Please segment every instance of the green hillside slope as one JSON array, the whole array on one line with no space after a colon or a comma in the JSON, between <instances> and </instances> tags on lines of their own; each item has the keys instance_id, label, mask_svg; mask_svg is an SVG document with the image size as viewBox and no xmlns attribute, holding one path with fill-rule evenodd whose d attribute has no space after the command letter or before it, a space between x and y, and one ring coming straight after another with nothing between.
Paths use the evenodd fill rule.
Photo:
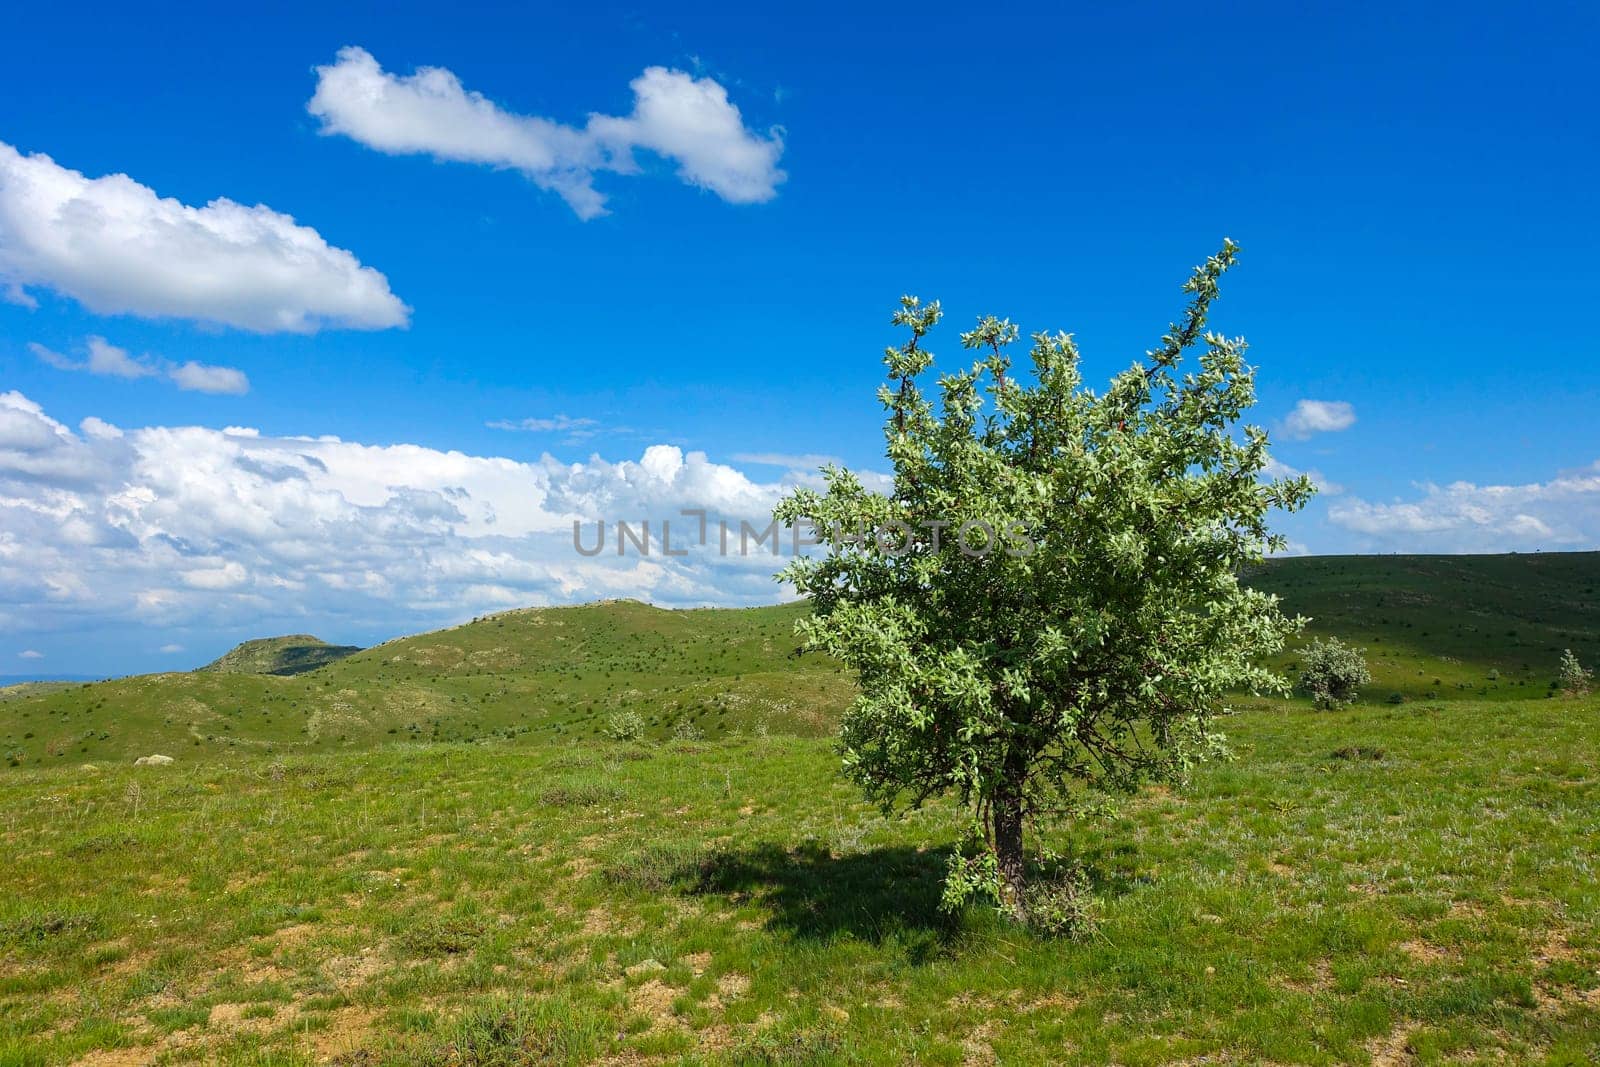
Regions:
<instances>
[{"instance_id":1,"label":"green hillside slope","mask_svg":"<svg viewBox=\"0 0 1600 1067\"><path fill-rule=\"evenodd\" d=\"M1310 617L1307 636L1336 636L1366 647L1374 676L1373 698L1396 692L1413 699L1469 691L1499 698L1544 697L1555 674L1562 649L1571 648L1586 663L1600 663L1600 552L1463 556L1337 556L1276 559L1248 579L1252 585L1280 595L1287 611ZM1280 666L1288 667L1294 656L1280 658Z\"/></svg>"},{"instance_id":2,"label":"green hillside slope","mask_svg":"<svg viewBox=\"0 0 1600 1067\"><path fill-rule=\"evenodd\" d=\"M243 642L211 663L198 669L207 672L246 674L293 675L312 670L360 651L360 647L331 645L314 636L301 634L250 640Z\"/></svg>"},{"instance_id":3,"label":"green hillside slope","mask_svg":"<svg viewBox=\"0 0 1600 1067\"><path fill-rule=\"evenodd\" d=\"M851 682L828 661L796 658L793 625L805 607L797 604L758 609L670 611L624 600L575 607L510 611L453 628L388 642L295 676L213 671L139 676L26 695L0 705L0 749L10 762L28 765L126 759L155 752L196 759L232 750L315 751L401 741L439 741L599 735L613 715L630 710L643 716L648 734L718 736L734 731L825 734L851 691Z\"/></svg>"},{"instance_id":4,"label":"green hillside slope","mask_svg":"<svg viewBox=\"0 0 1600 1067\"><path fill-rule=\"evenodd\" d=\"M155 751L190 760L242 750L296 752L367 747L401 741L478 741L596 736L620 712L638 712L652 737L769 732L814 736L828 733L853 690L849 678L828 660L795 657L794 623L806 609L802 603L754 609L669 611L627 600L574 607L510 611L454 628L394 640L299 674L229 673L234 667L20 691L0 701L0 751L9 763L31 766L126 760ZM1587 663L1600 665L1600 553L1479 557L1319 557L1274 560L1248 580L1283 597L1287 610L1313 618L1308 634L1334 634L1367 647L1375 678L1367 700L1490 697L1501 700L1545 698L1561 649L1571 647ZM217 662L282 663L278 642L315 641L296 637L249 643ZM241 653L252 645L266 650L258 659ZM1293 670L1292 650L1277 665Z\"/></svg>"}]
</instances>

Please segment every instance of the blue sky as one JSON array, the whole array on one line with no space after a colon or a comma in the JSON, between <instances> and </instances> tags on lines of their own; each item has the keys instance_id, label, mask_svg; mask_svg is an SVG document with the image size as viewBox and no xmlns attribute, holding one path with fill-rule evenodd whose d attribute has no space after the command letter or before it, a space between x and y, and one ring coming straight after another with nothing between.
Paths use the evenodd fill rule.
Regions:
<instances>
[{"instance_id":1,"label":"blue sky","mask_svg":"<svg viewBox=\"0 0 1600 1067\"><path fill-rule=\"evenodd\" d=\"M890 309L902 291L943 300L949 316L934 351L957 360L956 332L983 312L1078 335L1091 381L1119 369L1152 344L1181 306L1180 281L1226 234L1244 246L1214 324L1249 338L1278 461L1317 474L1330 491L1283 525L1301 552L1533 550L1600 548L1600 434L1594 430L1599 141L1591 68L1600 15L1592 5L1476 6L1327 7L1146 5L863 16L854 7L682 15L589 5L582 11L393 9L232 15L31 10L11 17L0 96L0 270L0 395L13 396L0 430L0 675L188 668L241 637L293 628L362 643L518 604L635 594L663 603L751 603L777 596L762 563L576 569L561 522L593 508L758 510L821 454L882 471L876 387ZM220 199L271 210L245 261L174 233L172 220ZM425 67L449 71L460 99L404 100ZM78 174L95 211L40 205L40 189L68 188ZM312 232L314 269L283 243L289 217ZM150 202L99 181L120 173L147 190Z\"/></svg>"}]
</instances>

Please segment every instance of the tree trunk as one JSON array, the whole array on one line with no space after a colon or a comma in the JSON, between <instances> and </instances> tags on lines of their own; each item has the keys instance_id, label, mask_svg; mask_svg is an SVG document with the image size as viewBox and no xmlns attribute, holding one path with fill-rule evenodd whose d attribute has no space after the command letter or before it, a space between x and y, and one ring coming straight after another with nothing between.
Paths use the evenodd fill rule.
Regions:
<instances>
[{"instance_id":1,"label":"tree trunk","mask_svg":"<svg viewBox=\"0 0 1600 1067\"><path fill-rule=\"evenodd\" d=\"M1020 782L1006 782L995 797L992 812L994 846L999 870L1002 904L1018 918L1026 918L1026 876L1023 847L1023 790Z\"/></svg>"}]
</instances>

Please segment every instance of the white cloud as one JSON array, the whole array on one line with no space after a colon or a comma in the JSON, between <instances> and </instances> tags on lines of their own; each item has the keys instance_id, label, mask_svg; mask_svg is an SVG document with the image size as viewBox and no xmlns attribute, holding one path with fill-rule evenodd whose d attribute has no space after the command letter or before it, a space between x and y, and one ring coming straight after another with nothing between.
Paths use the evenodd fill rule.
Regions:
<instances>
[{"instance_id":1,"label":"white cloud","mask_svg":"<svg viewBox=\"0 0 1600 1067\"><path fill-rule=\"evenodd\" d=\"M105 440L120 438L124 435L121 430L114 425L94 416L89 416L80 421L80 429L87 437Z\"/></svg>"},{"instance_id":2,"label":"white cloud","mask_svg":"<svg viewBox=\"0 0 1600 1067\"><path fill-rule=\"evenodd\" d=\"M784 468L792 470L813 470L829 464L842 465L842 461L839 457L823 454L795 454L764 452L741 452L733 454L732 458L735 462Z\"/></svg>"},{"instance_id":3,"label":"white cloud","mask_svg":"<svg viewBox=\"0 0 1600 1067\"><path fill-rule=\"evenodd\" d=\"M168 369L168 376L180 389L215 394L243 395L249 391L249 380L243 372L235 368L204 364L190 361Z\"/></svg>"},{"instance_id":4,"label":"white cloud","mask_svg":"<svg viewBox=\"0 0 1600 1067\"><path fill-rule=\"evenodd\" d=\"M136 359L125 349L109 344L104 338L91 336L86 343L87 359L75 360L37 343L29 343L28 348L42 361L58 369L131 379L160 376L170 380L181 390L220 394L243 395L249 391L249 380L244 372L235 368L191 362L180 364L147 356Z\"/></svg>"},{"instance_id":5,"label":"white cloud","mask_svg":"<svg viewBox=\"0 0 1600 1067\"><path fill-rule=\"evenodd\" d=\"M44 658L44 654L34 650L31 649L22 651L18 654L20 658L31 660L35 660Z\"/></svg>"},{"instance_id":6,"label":"white cloud","mask_svg":"<svg viewBox=\"0 0 1600 1067\"><path fill-rule=\"evenodd\" d=\"M599 425L598 420L582 417L571 417L564 414L559 414L552 417L529 417L516 420L503 419L491 421L485 424L488 428L513 431L544 433L561 432L582 436L587 436L593 433Z\"/></svg>"},{"instance_id":7,"label":"white cloud","mask_svg":"<svg viewBox=\"0 0 1600 1067\"><path fill-rule=\"evenodd\" d=\"M582 129L545 118L508 112L478 92L465 89L457 75L441 67L423 67L403 78L386 72L368 51L354 46L342 48L333 64L318 68L318 85L306 109L321 121L324 134L340 134L388 154L424 154L440 159L516 169L541 188L558 193L582 219L605 215L605 197L593 187L595 172L635 173L634 148L643 148L677 162L679 178L736 204L769 201L786 175L777 165L783 149L781 130L759 135L745 126L740 112L717 81L659 67L649 67L630 84L636 98L632 115L621 117L593 114Z\"/></svg>"},{"instance_id":8,"label":"white cloud","mask_svg":"<svg viewBox=\"0 0 1600 1067\"><path fill-rule=\"evenodd\" d=\"M134 379L159 374L158 370L131 357L126 350L109 344L102 337L89 337L87 344L89 352L87 369L90 373Z\"/></svg>"},{"instance_id":9,"label":"white cloud","mask_svg":"<svg viewBox=\"0 0 1600 1067\"><path fill-rule=\"evenodd\" d=\"M1320 494L1326 497L1340 495L1345 491L1343 486L1326 478L1319 470L1313 469L1302 470L1280 461L1274 457L1269 457L1263 472L1271 479L1299 477L1303 475L1309 479Z\"/></svg>"},{"instance_id":10,"label":"white cloud","mask_svg":"<svg viewBox=\"0 0 1600 1067\"><path fill-rule=\"evenodd\" d=\"M651 445L633 460L562 463L547 455L532 463L405 444L379 446L327 437L273 438L238 426L223 431L189 426L117 427L91 416L75 434L19 392L0 394L0 602L8 605L0 629L88 628L95 623L144 630L193 625L313 628L330 619L400 631L424 629L511 604L561 603L627 595L669 605L764 603L784 595L772 575L784 562L768 554L737 555L739 522L765 528L776 500L809 477L792 471L766 482L672 445ZM651 553L617 555L615 522L650 523ZM582 522L585 547L593 543L595 519L607 522L607 551L584 557L573 546L573 522ZM718 554L717 520L733 526L733 555ZM661 523L671 521L673 549L688 548L685 557L661 555ZM683 508L708 512L709 544L698 544L698 519L679 514Z\"/></svg>"},{"instance_id":11,"label":"white cloud","mask_svg":"<svg viewBox=\"0 0 1600 1067\"><path fill-rule=\"evenodd\" d=\"M0 393L0 487L7 481L34 481L65 487L95 482L107 474L103 460L90 444L78 438L65 426L44 414L40 406L19 392Z\"/></svg>"},{"instance_id":12,"label":"white cloud","mask_svg":"<svg viewBox=\"0 0 1600 1067\"><path fill-rule=\"evenodd\" d=\"M1304 439L1318 433L1344 431L1357 421L1353 406L1349 402L1301 399L1283 422L1283 431L1287 436L1297 439Z\"/></svg>"},{"instance_id":13,"label":"white cloud","mask_svg":"<svg viewBox=\"0 0 1600 1067\"><path fill-rule=\"evenodd\" d=\"M58 369L74 371L83 371L89 369L87 361L76 361L41 344L35 342L31 342L26 346L37 358L49 365Z\"/></svg>"},{"instance_id":14,"label":"white cloud","mask_svg":"<svg viewBox=\"0 0 1600 1067\"><path fill-rule=\"evenodd\" d=\"M37 309L38 301L17 283L0 283L0 300L30 309Z\"/></svg>"},{"instance_id":15,"label":"white cloud","mask_svg":"<svg viewBox=\"0 0 1600 1067\"><path fill-rule=\"evenodd\" d=\"M410 310L391 292L385 275L360 263L352 253L329 245L317 231L261 204L250 208L222 197L197 208L163 197L123 173L94 178L61 166L44 154L24 155L0 141L0 286L13 302L33 303L24 286L43 286L71 297L96 313L197 320L259 332L312 333L323 327L375 329L406 325Z\"/></svg>"},{"instance_id":16,"label":"white cloud","mask_svg":"<svg viewBox=\"0 0 1600 1067\"><path fill-rule=\"evenodd\" d=\"M1600 462L1588 467L1560 474L1548 481L1515 485L1479 485L1462 481L1447 485L1423 484L1419 499L1382 504L1351 497L1328 508L1329 521L1361 537L1364 549L1452 552L1497 552L1542 549L1593 549L1600 546Z\"/></svg>"},{"instance_id":17,"label":"white cloud","mask_svg":"<svg viewBox=\"0 0 1600 1067\"><path fill-rule=\"evenodd\" d=\"M776 196L776 187L787 175L776 167L783 148L781 131L773 130L763 139L745 128L738 108L731 103L724 88L711 78L694 79L686 73L651 66L629 84L635 95L634 113L624 119L592 115L588 128L600 142L623 154L638 146L679 162L678 176L685 182L706 189L733 203L765 202Z\"/></svg>"},{"instance_id":18,"label":"white cloud","mask_svg":"<svg viewBox=\"0 0 1600 1067\"><path fill-rule=\"evenodd\" d=\"M161 646L159 652L166 654L175 654L183 652L185 650L183 645L176 643L169 643Z\"/></svg>"}]
</instances>

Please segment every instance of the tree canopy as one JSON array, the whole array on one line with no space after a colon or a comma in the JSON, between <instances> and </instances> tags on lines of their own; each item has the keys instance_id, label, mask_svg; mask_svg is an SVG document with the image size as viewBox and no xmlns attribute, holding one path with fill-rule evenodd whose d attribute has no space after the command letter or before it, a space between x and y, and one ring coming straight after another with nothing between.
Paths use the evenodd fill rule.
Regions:
<instances>
[{"instance_id":1,"label":"tree canopy","mask_svg":"<svg viewBox=\"0 0 1600 1067\"><path fill-rule=\"evenodd\" d=\"M1027 372L1014 371L1010 352L1020 333L1011 321L986 316L959 339L977 360L937 378L931 397L923 385L935 359L925 344L941 317L940 304L903 296L892 321L910 336L884 355L889 381L879 389L894 487L878 494L845 468L825 468L825 490L797 489L778 508L782 522L811 524L824 552L796 559L780 574L811 600L814 611L798 625L805 648L833 654L858 674L859 695L843 719L840 742L846 772L888 809L953 792L987 839L1005 906L1026 909L1023 823L1078 811L1087 791L1132 790L1145 781L1179 779L1198 761L1224 750L1213 722L1233 690L1286 691L1286 683L1261 663L1300 629L1272 597L1244 586L1240 573L1286 543L1267 525L1271 512L1301 508L1314 490L1305 477L1271 478L1267 432L1239 421L1255 401L1255 370L1244 361L1245 341L1206 331L1207 315L1238 248L1227 241L1187 281L1188 308L1154 348L1096 392L1083 384L1077 346L1066 333L1034 333Z\"/></svg>"}]
</instances>

